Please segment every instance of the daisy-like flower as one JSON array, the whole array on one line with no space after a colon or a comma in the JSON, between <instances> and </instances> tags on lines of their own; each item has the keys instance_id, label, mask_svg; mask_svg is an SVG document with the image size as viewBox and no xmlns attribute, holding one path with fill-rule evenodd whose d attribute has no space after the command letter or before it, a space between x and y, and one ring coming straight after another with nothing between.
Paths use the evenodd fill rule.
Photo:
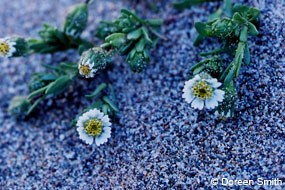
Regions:
<instances>
[{"instance_id":1,"label":"daisy-like flower","mask_svg":"<svg viewBox=\"0 0 285 190\"><path fill-rule=\"evenodd\" d=\"M191 106L200 110L202 110L204 106L209 109L212 109L218 106L218 102L222 102L223 101L225 92L222 90L216 88L221 87L221 83L216 80L218 79L213 78L209 75L205 73L201 73L203 74L196 74L194 78L190 80L185 82L185 84L182 97L186 100L187 103L191 103Z\"/></svg>"},{"instance_id":2,"label":"daisy-like flower","mask_svg":"<svg viewBox=\"0 0 285 190\"><path fill-rule=\"evenodd\" d=\"M90 49L83 53L80 59L78 66L79 74L85 77L86 78L93 78L97 72L98 72L106 68L107 62L107 52L101 48L97 47Z\"/></svg>"},{"instance_id":3,"label":"daisy-like flower","mask_svg":"<svg viewBox=\"0 0 285 190\"><path fill-rule=\"evenodd\" d=\"M15 51L16 53L16 48L13 46L16 45L16 41L15 43L11 38L3 38L5 39L0 39L0 56L3 57L10 57L12 56Z\"/></svg>"},{"instance_id":4,"label":"daisy-like flower","mask_svg":"<svg viewBox=\"0 0 285 190\"><path fill-rule=\"evenodd\" d=\"M92 62L89 60L85 62L81 62L78 66L80 76L81 75L85 77L86 78L92 78L96 75L94 74L98 71L95 69L93 69L94 63L90 63Z\"/></svg>"},{"instance_id":5,"label":"daisy-like flower","mask_svg":"<svg viewBox=\"0 0 285 190\"><path fill-rule=\"evenodd\" d=\"M109 117L97 109L93 109L80 116L79 118L76 125L77 125L77 130L79 134L80 138L88 144L92 144L95 140L96 145L99 146L102 144L106 143L109 137L110 139L111 135L111 123Z\"/></svg>"}]
</instances>

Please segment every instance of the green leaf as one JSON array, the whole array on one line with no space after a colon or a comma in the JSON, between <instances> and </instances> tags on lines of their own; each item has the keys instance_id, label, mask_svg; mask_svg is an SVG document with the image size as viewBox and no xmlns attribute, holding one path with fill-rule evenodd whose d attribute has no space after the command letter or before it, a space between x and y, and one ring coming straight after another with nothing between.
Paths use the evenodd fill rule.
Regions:
<instances>
[{"instance_id":1,"label":"green leaf","mask_svg":"<svg viewBox=\"0 0 285 190\"><path fill-rule=\"evenodd\" d=\"M119 47L126 43L126 34L122 33L116 33L112 34L106 37L105 40L108 43L115 47Z\"/></svg>"},{"instance_id":2,"label":"green leaf","mask_svg":"<svg viewBox=\"0 0 285 190\"><path fill-rule=\"evenodd\" d=\"M235 4L233 8L233 10L234 12L245 13L249 10L249 7L247 6L242 5L238 4Z\"/></svg>"},{"instance_id":3,"label":"green leaf","mask_svg":"<svg viewBox=\"0 0 285 190\"><path fill-rule=\"evenodd\" d=\"M130 42L126 44L126 45L121 47L120 50L121 54L123 55L127 54L130 50L134 43L134 41L130 41Z\"/></svg>"},{"instance_id":4,"label":"green leaf","mask_svg":"<svg viewBox=\"0 0 285 190\"><path fill-rule=\"evenodd\" d=\"M33 92L28 95L27 99L30 100L39 95L45 92L48 87L49 86L45 86Z\"/></svg>"},{"instance_id":5,"label":"green leaf","mask_svg":"<svg viewBox=\"0 0 285 190\"><path fill-rule=\"evenodd\" d=\"M52 94L56 95L60 93L65 90L68 86L68 85L71 81L70 77L66 75L59 77L58 79L48 85L48 87L45 92L45 94L50 95L48 94Z\"/></svg>"},{"instance_id":6,"label":"green leaf","mask_svg":"<svg viewBox=\"0 0 285 190\"><path fill-rule=\"evenodd\" d=\"M152 44L152 40L150 38L148 34L148 31L146 27L142 27L142 30L145 38L147 42L150 42L148 43Z\"/></svg>"},{"instance_id":7,"label":"green leaf","mask_svg":"<svg viewBox=\"0 0 285 190\"><path fill-rule=\"evenodd\" d=\"M218 18L222 15L222 9L218 9L218 10L210 15L209 14L208 21L212 21Z\"/></svg>"},{"instance_id":8,"label":"green leaf","mask_svg":"<svg viewBox=\"0 0 285 190\"><path fill-rule=\"evenodd\" d=\"M246 43L244 52L244 56L245 64L249 65L250 63L250 54L249 50L248 43Z\"/></svg>"},{"instance_id":9,"label":"green leaf","mask_svg":"<svg viewBox=\"0 0 285 190\"><path fill-rule=\"evenodd\" d=\"M105 83L100 84L96 89L95 89L93 93L90 94L85 96L87 98L92 98L96 96L103 90L107 87L107 84Z\"/></svg>"},{"instance_id":10,"label":"green leaf","mask_svg":"<svg viewBox=\"0 0 285 190\"><path fill-rule=\"evenodd\" d=\"M35 109L38 105L45 97L42 97L38 99L32 104L31 108L30 106L29 108L26 114L27 114L27 116L31 114Z\"/></svg>"},{"instance_id":11,"label":"green leaf","mask_svg":"<svg viewBox=\"0 0 285 190\"><path fill-rule=\"evenodd\" d=\"M126 9L122 9L121 12L122 13L123 13L129 16L129 18L142 24L144 24L144 20L143 20L140 18L134 13Z\"/></svg>"},{"instance_id":12,"label":"green leaf","mask_svg":"<svg viewBox=\"0 0 285 190\"><path fill-rule=\"evenodd\" d=\"M259 10L255 8L243 5L236 4L233 8L233 11L236 12L240 13L242 16L243 17L249 21L255 21L253 22L257 21L258 17L260 13L260 10Z\"/></svg>"},{"instance_id":13,"label":"green leaf","mask_svg":"<svg viewBox=\"0 0 285 190\"><path fill-rule=\"evenodd\" d=\"M103 104L102 108L102 112L106 115L108 115L109 110L109 106L107 104Z\"/></svg>"},{"instance_id":14,"label":"green leaf","mask_svg":"<svg viewBox=\"0 0 285 190\"><path fill-rule=\"evenodd\" d=\"M242 29L240 34L240 38L239 38L241 42L247 42L248 34L248 29L245 25L245 27L242 28L244 29Z\"/></svg>"},{"instance_id":15,"label":"green leaf","mask_svg":"<svg viewBox=\"0 0 285 190\"><path fill-rule=\"evenodd\" d=\"M231 62L223 72L220 78L220 81L223 81L227 75L229 71L233 66L233 62Z\"/></svg>"},{"instance_id":16,"label":"green leaf","mask_svg":"<svg viewBox=\"0 0 285 190\"><path fill-rule=\"evenodd\" d=\"M136 51L141 52L143 51L146 43L146 42L143 38L141 39L140 40L136 45Z\"/></svg>"},{"instance_id":17,"label":"green leaf","mask_svg":"<svg viewBox=\"0 0 285 190\"><path fill-rule=\"evenodd\" d=\"M78 67L77 63L66 62L62 62L59 66L60 70L65 74L69 75L71 79L72 78L75 77L77 75L78 71Z\"/></svg>"},{"instance_id":18,"label":"green leaf","mask_svg":"<svg viewBox=\"0 0 285 190\"><path fill-rule=\"evenodd\" d=\"M248 31L250 35L255 36L259 34L258 30L256 29L255 25L250 22L248 24L249 31Z\"/></svg>"},{"instance_id":19,"label":"green leaf","mask_svg":"<svg viewBox=\"0 0 285 190\"><path fill-rule=\"evenodd\" d=\"M204 70L204 66L202 66L195 68L193 71L193 75L195 75L199 73Z\"/></svg>"},{"instance_id":20,"label":"green leaf","mask_svg":"<svg viewBox=\"0 0 285 190\"><path fill-rule=\"evenodd\" d=\"M232 10L233 12L232 8L233 10L232 5L232 0L224 0L224 10L225 14L227 17L231 17L232 15Z\"/></svg>"},{"instance_id":21,"label":"green leaf","mask_svg":"<svg viewBox=\"0 0 285 190\"><path fill-rule=\"evenodd\" d=\"M136 49L132 49L128 55L128 59L133 59L136 53Z\"/></svg>"},{"instance_id":22,"label":"green leaf","mask_svg":"<svg viewBox=\"0 0 285 190\"><path fill-rule=\"evenodd\" d=\"M144 49L143 54L144 57L146 61L149 61L150 60L150 56L147 49Z\"/></svg>"},{"instance_id":23,"label":"green leaf","mask_svg":"<svg viewBox=\"0 0 285 190\"><path fill-rule=\"evenodd\" d=\"M141 35L142 33L142 29L140 28L137 29L127 34L127 39L130 40L134 40L138 39Z\"/></svg>"},{"instance_id":24,"label":"green leaf","mask_svg":"<svg viewBox=\"0 0 285 190\"><path fill-rule=\"evenodd\" d=\"M259 10L255 8L251 7L250 11L250 15L251 19L249 20L257 20L260 13L260 10Z\"/></svg>"},{"instance_id":25,"label":"green leaf","mask_svg":"<svg viewBox=\"0 0 285 190\"><path fill-rule=\"evenodd\" d=\"M163 19L148 19L147 18L146 23L152 26L161 26L163 23Z\"/></svg>"},{"instance_id":26,"label":"green leaf","mask_svg":"<svg viewBox=\"0 0 285 190\"><path fill-rule=\"evenodd\" d=\"M244 24L248 21L246 19L241 16L237 11L233 16L233 20L240 24Z\"/></svg>"},{"instance_id":27,"label":"green leaf","mask_svg":"<svg viewBox=\"0 0 285 190\"><path fill-rule=\"evenodd\" d=\"M240 70L242 62L242 61L244 57L245 46L247 42L243 43L245 42L239 42L238 47L236 51L235 57L234 60L235 70L236 74L235 72L236 77L238 77Z\"/></svg>"},{"instance_id":28,"label":"green leaf","mask_svg":"<svg viewBox=\"0 0 285 190\"><path fill-rule=\"evenodd\" d=\"M224 81L224 85L226 86L233 80L235 72L235 68L233 66L228 73Z\"/></svg>"},{"instance_id":29,"label":"green leaf","mask_svg":"<svg viewBox=\"0 0 285 190\"><path fill-rule=\"evenodd\" d=\"M195 27L199 34L200 34L205 37L209 36L210 32L209 26L208 28L207 25L204 23L200 22L196 22L195 25Z\"/></svg>"},{"instance_id":30,"label":"green leaf","mask_svg":"<svg viewBox=\"0 0 285 190\"><path fill-rule=\"evenodd\" d=\"M57 76L51 73L48 73L44 75L41 77L41 80L46 81L51 81L56 80L57 77L55 77Z\"/></svg>"},{"instance_id":31,"label":"green leaf","mask_svg":"<svg viewBox=\"0 0 285 190\"><path fill-rule=\"evenodd\" d=\"M62 45L68 47L69 46L69 42L67 38L64 33L60 31L56 31L55 34L59 41Z\"/></svg>"},{"instance_id":32,"label":"green leaf","mask_svg":"<svg viewBox=\"0 0 285 190\"><path fill-rule=\"evenodd\" d=\"M203 60L199 62L192 66L190 69L192 72L199 67L201 67L205 62L206 64L207 60Z\"/></svg>"},{"instance_id":33,"label":"green leaf","mask_svg":"<svg viewBox=\"0 0 285 190\"><path fill-rule=\"evenodd\" d=\"M115 112L118 112L119 110L115 104L106 96L104 96L103 99L103 101L107 103Z\"/></svg>"},{"instance_id":34,"label":"green leaf","mask_svg":"<svg viewBox=\"0 0 285 190\"><path fill-rule=\"evenodd\" d=\"M197 46L206 38L200 34L198 34L194 41L193 45L196 46Z\"/></svg>"},{"instance_id":35,"label":"green leaf","mask_svg":"<svg viewBox=\"0 0 285 190\"><path fill-rule=\"evenodd\" d=\"M235 75L237 78L240 72L242 61L243 54L241 54L239 58L237 60L235 64L236 64L236 73Z\"/></svg>"},{"instance_id":36,"label":"green leaf","mask_svg":"<svg viewBox=\"0 0 285 190\"><path fill-rule=\"evenodd\" d=\"M75 70L76 69L77 71L77 63L67 62L64 62L60 63L59 67L64 70L67 69Z\"/></svg>"}]
</instances>

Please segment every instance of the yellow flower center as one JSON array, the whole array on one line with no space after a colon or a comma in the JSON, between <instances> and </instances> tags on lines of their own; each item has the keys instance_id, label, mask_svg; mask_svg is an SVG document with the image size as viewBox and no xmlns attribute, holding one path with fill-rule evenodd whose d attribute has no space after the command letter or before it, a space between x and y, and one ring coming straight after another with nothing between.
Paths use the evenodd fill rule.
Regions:
<instances>
[{"instance_id":1,"label":"yellow flower center","mask_svg":"<svg viewBox=\"0 0 285 190\"><path fill-rule=\"evenodd\" d=\"M88 76L90 74L91 70L88 65L81 65L80 68L80 73L86 76Z\"/></svg>"},{"instance_id":2,"label":"yellow flower center","mask_svg":"<svg viewBox=\"0 0 285 190\"><path fill-rule=\"evenodd\" d=\"M4 55L8 54L8 53L10 49L9 44L6 42L1 42L0 45L0 52Z\"/></svg>"},{"instance_id":3,"label":"yellow flower center","mask_svg":"<svg viewBox=\"0 0 285 190\"><path fill-rule=\"evenodd\" d=\"M101 134L102 133L103 125L102 121L101 121L97 119L92 119L88 121L87 121L84 126L84 128L87 134L88 134L92 136L97 136Z\"/></svg>"},{"instance_id":4,"label":"yellow flower center","mask_svg":"<svg viewBox=\"0 0 285 190\"><path fill-rule=\"evenodd\" d=\"M204 81L199 81L201 82L197 82L192 88L192 91L195 97L197 97L203 99L207 99L211 97L212 97L213 89L208 83Z\"/></svg>"}]
</instances>

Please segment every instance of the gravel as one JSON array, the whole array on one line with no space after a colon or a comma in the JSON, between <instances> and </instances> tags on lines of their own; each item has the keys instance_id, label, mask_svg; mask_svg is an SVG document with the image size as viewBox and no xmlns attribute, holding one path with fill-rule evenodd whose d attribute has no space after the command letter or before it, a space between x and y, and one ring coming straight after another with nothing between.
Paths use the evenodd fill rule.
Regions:
<instances>
[{"instance_id":1,"label":"gravel","mask_svg":"<svg viewBox=\"0 0 285 190\"><path fill-rule=\"evenodd\" d=\"M64 95L43 104L35 116L27 121L16 121L6 111L10 100L13 96L27 93L27 83L33 72L43 70L41 63L53 64L65 59L76 61L78 57L75 51L71 50L65 53L57 53L53 55L33 55L23 58L1 59L0 86L0 189L208 189L239 188L228 186L212 186L210 182L212 178L245 179L282 179L285 186L285 77L285 30L285 4L283 0L270 0L236 1L258 7L262 10L260 18L260 36L250 38L251 64L242 68L238 83L239 104L236 117L225 121L215 117L212 112L194 110L181 98L184 81L188 79L187 72L189 67L201 58L197 54L209 48L209 43L213 48L217 45L216 41L211 40L197 48L192 45L195 32L193 25L195 21L206 19L209 13L217 7L218 3L206 3L181 12L174 11L168 1L159 1L156 6L160 7L158 11L145 1L107 1L96 1L90 8L90 24L84 36L90 39L97 23L102 19L115 18L122 7L135 8L140 15L163 18L169 21L162 27L162 33L168 39L160 41L158 48L152 52L152 64L141 74L133 74L123 59L118 58L113 69L102 74L94 81L80 81ZM93 90L98 83L105 80L111 81L116 91L120 112L112 127L112 137L108 143L99 147L86 145L80 140L76 131L70 125L71 120L90 103L82 95ZM43 23L48 22L56 26L63 22L68 7L80 1L76 0L47 1L37 0L0 0L0 36L15 35L26 36L36 36ZM284 186L264 186L263 189L284 189ZM261 187L256 184L250 188L257 189Z\"/></svg>"}]
</instances>

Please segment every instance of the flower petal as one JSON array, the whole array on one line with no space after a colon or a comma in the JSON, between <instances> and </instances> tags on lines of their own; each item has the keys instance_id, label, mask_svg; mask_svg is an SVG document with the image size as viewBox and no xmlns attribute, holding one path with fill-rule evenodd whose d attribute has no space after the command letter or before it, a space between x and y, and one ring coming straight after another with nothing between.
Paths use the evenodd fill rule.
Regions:
<instances>
[{"instance_id":1,"label":"flower petal","mask_svg":"<svg viewBox=\"0 0 285 190\"><path fill-rule=\"evenodd\" d=\"M78 118L76 126L80 127L84 127L84 123L87 121L88 121L89 118L84 114Z\"/></svg>"},{"instance_id":2,"label":"flower petal","mask_svg":"<svg viewBox=\"0 0 285 190\"><path fill-rule=\"evenodd\" d=\"M92 144L94 140L94 138L93 137L89 135L85 132L83 127L78 127L77 130L79 134L80 139L82 139L85 143L90 144Z\"/></svg>"},{"instance_id":3,"label":"flower petal","mask_svg":"<svg viewBox=\"0 0 285 190\"><path fill-rule=\"evenodd\" d=\"M89 118L87 119L98 118L99 120L98 116L100 112L100 111L96 109L92 109L90 110L83 115L87 115L85 116Z\"/></svg>"},{"instance_id":4,"label":"flower petal","mask_svg":"<svg viewBox=\"0 0 285 190\"><path fill-rule=\"evenodd\" d=\"M191 103L195 97L192 92L192 88L194 84L195 83L193 79L190 80L185 82L185 85L184 85L182 97L184 98L187 103Z\"/></svg>"},{"instance_id":5,"label":"flower petal","mask_svg":"<svg viewBox=\"0 0 285 190\"><path fill-rule=\"evenodd\" d=\"M185 100L187 103L191 103L195 97L191 91L190 89L189 91L185 91L182 96Z\"/></svg>"},{"instance_id":6,"label":"flower petal","mask_svg":"<svg viewBox=\"0 0 285 190\"><path fill-rule=\"evenodd\" d=\"M222 90L216 89L218 90L214 90L213 95L213 96L218 102L222 102L224 98L225 92Z\"/></svg>"},{"instance_id":7,"label":"flower petal","mask_svg":"<svg viewBox=\"0 0 285 190\"><path fill-rule=\"evenodd\" d=\"M199 80L201 80L201 78L199 74L195 75L195 76L192 80L195 82Z\"/></svg>"},{"instance_id":8,"label":"flower petal","mask_svg":"<svg viewBox=\"0 0 285 190\"><path fill-rule=\"evenodd\" d=\"M211 78L213 79L209 79L205 80L214 88L217 88L221 86L223 84L219 82L218 81L216 78Z\"/></svg>"},{"instance_id":9,"label":"flower petal","mask_svg":"<svg viewBox=\"0 0 285 190\"><path fill-rule=\"evenodd\" d=\"M216 107L217 105L218 107L218 101L213 97L209 98L211 99L206 99L205 102L205 104L208 109L212 109Z\"/></svg>"},{"instance_id":10,"label":"flower petal","mask_svg":"<svg viewBox=\"0 0 285 190\"><path fill-rule=\"evenodd\" d=\"M197 98L195 99L194 99L191 105L192 107L196 109L196 108L200 110L202 110L204 106L204 101L198 98Z\"/></svg>"},{"instance_id":11,"label":"flower petal","mask_svg":"<svg viewBox=\"0 0 285 190\"><path fill-rule=\"evenodd\" d=\"M111 129L110 127L106 127L102 130L104 130L102 134L98 137L95 139L96 145L99 146L102 144L106 143L111 136Z\"/></svg>"},{"instance_id":12,"label":"flower petal","mask_svg":"<svg viewBox=\"0 0 285 190\"><path fill-rule=\"evenodd\" d=\"M110 138L111 136L111 127L105 127L104 130L104 132L107 138Z\"/></svg>"},{"instance_id":13,"label":"flower petal","mask_svg":"<svg viewBox=\"0 0 285 190\"><path fill-rule=\"evenodd\" d=\"M102 121L104 126L106 127L110 127L111 125L110 119L109 119L108 115L104 115L106 116L102 117L101 121Z\"/></svg>"}]
</instances>

